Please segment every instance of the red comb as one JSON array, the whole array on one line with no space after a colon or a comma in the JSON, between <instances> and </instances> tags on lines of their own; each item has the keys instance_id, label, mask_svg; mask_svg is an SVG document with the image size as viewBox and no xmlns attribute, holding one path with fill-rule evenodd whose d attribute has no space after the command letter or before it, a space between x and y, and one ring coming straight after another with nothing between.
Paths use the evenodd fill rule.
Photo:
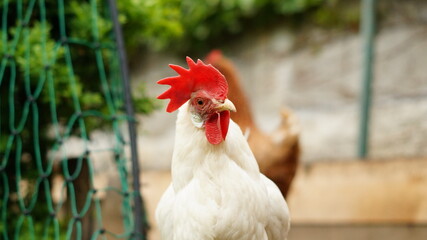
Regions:
<instances>
[{"instance_id":1,"label":"red comb","mask_svg":"<svg viewBox=\"0 0 427 240\"><path fill-rule=\"evenodd\" d=\"M223 100L226 98L228 91L228 85L224 76L215 68L211 65L206 65L199 59L196 64L190 57L185 58L190 69L186 69L180 66L170 64L169 66L179 74L178 76L170 77L162 79L157 82L159 84L170 85L171 87L162 94L157 97L159 99L171 99L167 107L167 112L172 112L176 110L191 98L191 94L196 91L203 90L209 94L212 97L218 100Z\"/></svg>"}]
</instances>

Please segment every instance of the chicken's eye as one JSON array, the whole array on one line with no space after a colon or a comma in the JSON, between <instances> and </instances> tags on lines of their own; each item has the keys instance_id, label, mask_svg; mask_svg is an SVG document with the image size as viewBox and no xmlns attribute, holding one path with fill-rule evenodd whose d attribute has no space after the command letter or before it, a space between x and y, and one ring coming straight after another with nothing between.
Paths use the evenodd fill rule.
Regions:
<instances>
[{"instance_id":1,"label":"chicken's eye","mask_svg":"<svg viewBox=\"0 0 427 240\"><path fill-rule=\"evenodd\" d=\"M205 102L201 99L198 99L197 102L198 105L202 106L204 103Z\"/></svg>"}]
</instances>

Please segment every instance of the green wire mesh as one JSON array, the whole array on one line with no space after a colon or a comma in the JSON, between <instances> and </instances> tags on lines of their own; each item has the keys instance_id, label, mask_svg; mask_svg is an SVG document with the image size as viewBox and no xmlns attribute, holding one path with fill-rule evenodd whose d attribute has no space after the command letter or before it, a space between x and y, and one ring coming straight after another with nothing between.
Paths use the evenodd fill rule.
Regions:
<instances>
[{"instance_id":1,"label":"green wire mesh","mask_svg":"<svg viewBox=\"0 0 427 240\"><path fill-rule=\"evenodd\" d=\"M130 117L123 112L123 95L116 47L113 43L113 34L106 40L100 37L99 22L100 11L107 14L108 7L105 2L94 0L87 1L91 9L86 14L90 16L90 38L86 39L69 36L69 21L73 16L69 14L65 0L50 1L44 0L3 0L0 4L2 16L1 25L0 106L0 235L3 239L134 239L133 208L133 195L140 192L131 190L130 177L127 170L130 166L129 159L124 150L128 145L126 134L123 130ZM114 170L118 176L117 186L108 186L97 189L94 182L96 170L92 154L98 152L109 152L112 159L104 159L113 163ZM118 194L120 200L122 232L113 232L104 226L103 201L100 197L100 193ZM98 88L101 99L94 97L99 103L97 108L84 107L82 103L85 81L89 81ZM97 74L85 77L76 66L81 66L76 57L81 49L92 54L93 60L88 67L96 68ZM91 147L91 133L98 128L110 133L112 145L95 149ZM78 137L82 143L79 155L71 158L67 152L67 142L73 137ZM63 180L60 184L60 200L55 200L52 193L54 175L60 175ZM84 219L89 216L92 220L89 234L85 232ZM34 40L32 33L36 20L40 30L38 39ZM85 174L87 180L85 193L78 182ZM50 25L60 30L57 36L49 37ZM64 102L70 106L71 111L65 112L60 101ZM59 100L58 92L65 92L68 98ZM56 16L57 22L48 22L52 15ZM48 40L52 38L56 39L52 45ZM34 50L35 41L39 49ZM38 61L42 66L36 66Z\"/></svg>"}]
</instances>

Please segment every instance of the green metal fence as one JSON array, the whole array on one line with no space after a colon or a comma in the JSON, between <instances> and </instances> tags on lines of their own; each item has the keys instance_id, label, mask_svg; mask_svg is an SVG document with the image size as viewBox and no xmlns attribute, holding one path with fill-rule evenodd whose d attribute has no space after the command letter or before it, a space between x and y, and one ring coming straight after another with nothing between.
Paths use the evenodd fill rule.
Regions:
<instances>
[{"instance_id":1,"label":"green metal fence","mask_svg":"<svg viewBox=\"0 0 427 240\"><path fill-rule=\"evenodd\" d=\"M375 27L376 5L376 0L362 0L361 3L361 35L363 42L363 56L362 69L363 73L361 81L362 83L361 87L360 110L359 140L357 150L358 157L362 159L368 157L369 149L369 131L372 88L374 61L374 47Z\"/></svg>"},{"instance_id":2,"label":"green metal fence","mask_svg":"<svg viewBox=\"0 0 427 240\"><path fill-rule=\"evenodd\" d=\"M134 189L138 182L137 170L129 174L130 158L124 151L130 144L128 131L124 128L132 118L125 106L125 99L120 64L108 4L102 1L28 0L1 0L0 58L0 239L144 239L142 227L138 225L140 211L134 211L134 207L141 209L139 189ZM110 158L102 161L111 162L118 177L115 185L97 188L94 181L96 171L93 156L98 152L109 153ZM121 232L113 232L105 226L104 205L101 194L116 194L120 201L120 219L115 219L121 226ZM112 145L104 148L91 148L91 134L98 129L110 133ZM68 142L73 136L83 143L78 156L70 156ZM60 198L55 200L53 196L52 181L55 176L61 176L63 180L60 184ZM74 12L69 9L79 3L84 12ZM87 35L81 34L87 28Z\"/></svg>"}]
</instances>

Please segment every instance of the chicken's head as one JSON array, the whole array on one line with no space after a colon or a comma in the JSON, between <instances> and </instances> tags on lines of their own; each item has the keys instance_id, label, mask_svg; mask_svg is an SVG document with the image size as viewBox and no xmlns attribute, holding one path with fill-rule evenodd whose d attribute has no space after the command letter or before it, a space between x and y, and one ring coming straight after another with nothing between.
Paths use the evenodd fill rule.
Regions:
<instances>
[{"instance_id":1,"label":"chicken's head","mask_svg":"<svg viewBox=\"0 0 427 240\"><path fill-rule=\"evenodd\" d=\"M159 80L157 84L166 84L172 87L157 97L160 99L171 99L167 107L167 112L172 112L176 110L189 100L189 108L191 119L195 127L200 128L204 128L207 139L211 144L218 144L225 140L228 130L230 118L230 111L236 111L235 107L231 101L227 99L228 85L224 76L215 68L211 65L206 65L199 59L196 64L190 57L186 58L189 70L177 65L168 65L180 75Z\"/></svg>"}]
</instances>

